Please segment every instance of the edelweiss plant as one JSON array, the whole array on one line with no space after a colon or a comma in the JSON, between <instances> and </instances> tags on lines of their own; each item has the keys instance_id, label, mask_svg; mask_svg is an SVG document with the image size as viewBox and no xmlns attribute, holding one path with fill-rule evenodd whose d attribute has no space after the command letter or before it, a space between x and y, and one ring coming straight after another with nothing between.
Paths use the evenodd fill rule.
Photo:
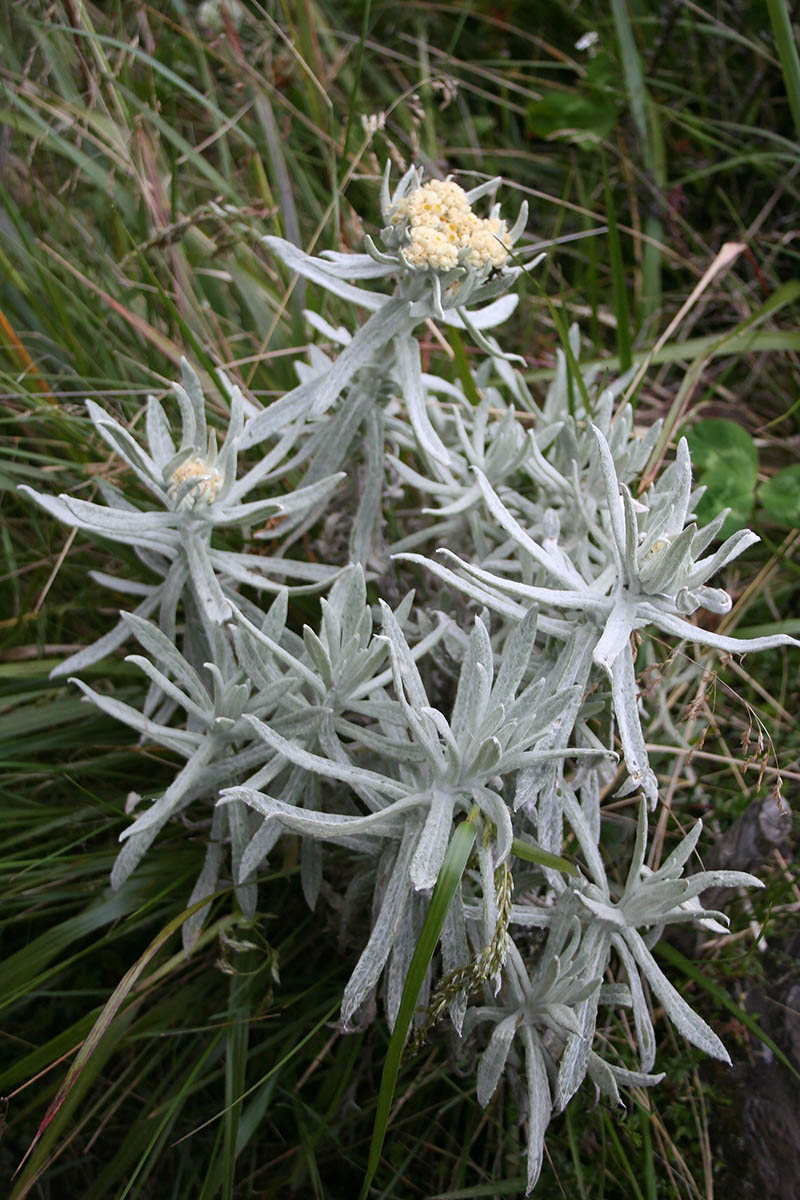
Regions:
<instances>
[{"instance_id":1,"label":"edelweiss plant","mask_svg":"<svg viewBox=\"0 0 800 1200\"><path fill-rule=\"evenodd\" d=\"M550 510L550 536L538 541L529 535L476 467L475 472L488 509L511 538L515 553L523 560L509 565L516 575L526 559L533 564L544 586L508 579L462 560L444 548L441 553L457 562L466 579L434 563L426 563L435 574L489 606L498 606L498 594L544 606L545 611L586 614L593 660L610 678L614 711L629 776L619 794L624 795L641 788L653 808L658 797L657 779L649 766L639 717L631 634L650 626L723 651L742 653L794 642L788 635L750 639L728 638L688 622L685 617L702 606L720 614L730 610L731 600L727 592L705 586L714 574L758 539L751 531L739 530L713 554L700 557L720 531L726 512L701 531L693 521L686 525L691 497L691 467L686 439L680 439L677 459L636 503L627 487L619 482L609 445L599 428L593 426L606 503L600 506L596 536L606 552L603 561L586 551L587 570L581 571L559 544L559 525L556 510ZM426 561L415 555L405 556L412 561Z\"/></svg>"},{"instance_id":2,"label":"edelweiss plant","mask_svg":"<svg viewBox=\"0 0 800 1200\"><path fill-rule=\"evenodd\" d=\"M89 402L92 425L133 474L133 493L99 484L104 504L24 490L45 510L71 526L133 547L148 580L94 577L138 603L109 634L62 665L72 672L115 650L133 633L148 656L131 655L150 685L142 710L75 680L88 700L180 760L172 782L156 796L133 796L111 882L119 888L160 835L203 837L208 845L191 900L207 901L228 869L243 919L256 921L258 876L284 834L300 840L301 885L310 907L329 901L355 965L342 995L342 1028L371 1020L379 996L396 1037L404 1037L408 971L462 820L475 836L416 999L412 1052L447 1017L458 1057L477 1059L477 1097L486 1106L506 1075L528 1127L527 1190L537 1183L550 1115L563 1109L586 1078L618 1104L621 1087L659 1082L651 995L680 1034L712 1057L728 1059L719 1038L670 983L651 952L666 926L681 922L723 933L727 918L701 908L700 897L709 888L759 886L757 878L737 872L687 872L702 828L699 822L657 869L647 869L648 811L658 805L659 780L649 758L637 664L637 642L651 631L731 654L798 644L786 635L735 640L689 620L696 612L726 613L731 597L708 581L756 539L743 530L712 550L726 514L699 529L687 442L645 489L640 483L660 431L636 432L631 405L616 402L625 380L599 390L593 373L571 381L563 352L545 402L539 407L510 357L487 334L513 311L511 248L525 229L525 205L510 230L495 205L485 217L473 208L498 181L465 192L453 180L424 179L414 167L391 193L387 170L381 192L383 231L358 254L309 255L276 237L265 242L290 270L372 314L354 335L310 313L309 324L329 345L311 346L296 388L263 410L229 386L229 423L221 450L208 427L201 385L187 363L175 391L183 426L177 444L160 402L148 401L145 450L122 424ZM466 329L488 356L465 387L422 370L416 331L430 321ZM324 562L287 557L288 549L335 500L346 463L354 512L348 552ZM637 814L629 861L609 860L602 798L615 784ZM316 624L289 607L295 591L327 589ZM236 539L266 520L277 552L263 557ZM395 571L415 570L418 590L400 599L384 548L388 522ZM606 1037L608 1013L632 1011L631 1047ZM190 951L208 906L186 923L183 942ZM334 508L312 547L330 546L326 523L344 515ZM277 593L267 613L258 604L264 591ZM566 844L578 847L575 864L561 857ZM301 487L289 491L289 473L300 471Z\"/></svg>"},{"instance_id":3,"label":"edelweiss plant","mask_svg":"<svg viewBox=\"0 0 800 1200\"><path fill-rule=\"evenodd\" d=\"M388 163L381 192L384 252L369 238L365 239L366 254L358 255L328 251L314 259L278 237L265 237L265 244L293 271L335 295L374 312L324 376L291 392L280 401L287 413L295 411L298 401L306 400L307 409L317 414L328 410L348 385L360 382L375 397L383 381L391 378L401 392L416 439L430 456L446 464L450 455L428 419L418 343L412 335L418 326L431 318L468 330L481 346L488 346L481 332L503 322L516 307L517 297L505 295L522 269L508 266L508 251L527 224L527 206L524 201L514 226L508 231L496 208L489 218L479 218L470 206L500 183L497 178L466 192L452 181L422 183L422 173L415 167L406 172L392 195L389 190ZM374 292L353 284L396 277L392 293ZM253 437L271 428L281 411L277 407L253 425ZM357 385L348 399L351 407L362 394Z\"/></svg>"},{"instance_id":4,"label":"edelweiss plant","mask_svg":"<svg viewBox=\"0 0 800 1200\"><path fill-rule=\"evenodd\" d=\"M143 449L124 427L92 401L86 401L88 414L97 432L130 469L158 506L143 509L103 481L99 484L104 506L62 494L57 499L22 485L20 489L62 522L109 540L132 546L143 563L161 577L161 582L148 586L95 574L96 580L124 593L144 594L135 615L148 616L158 609L161 628L174 639L178 603L188 582L203 618L211 625L230 619L239 582L264 590L278 591L286 577L323 583L336 572L316 564L230 551L211 545L214 530L230 528L247 529L267 520L293 521L325 503L342 476L332 477L288 495L244 501L253 488L270 484L290 470L294 462L286 457L300 431L290 427L261 461L237 479L237 460L246 427L245 404L240 388L230 389L230 419L223 447L218 452L216 432L207 428L205 402L199 380L186 360L182 364L182 383L172 385L181 413L181 436L177 447L161 403L151 395L147 407L147 450ZM81 668L103 657L125 641L128 631L123 620L112 633L57 668L58 674Z\"/></svg>"}]
</instances>

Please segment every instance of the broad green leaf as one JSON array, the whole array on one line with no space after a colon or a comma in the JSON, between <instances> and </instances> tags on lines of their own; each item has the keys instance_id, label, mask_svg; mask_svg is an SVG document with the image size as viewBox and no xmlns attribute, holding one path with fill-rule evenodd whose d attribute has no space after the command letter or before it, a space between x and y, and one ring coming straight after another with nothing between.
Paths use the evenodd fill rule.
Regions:
<instances>
[{"instance_id":1,"label":"broad green leaf","mask_svg":"<svg viewBox=\"0 0 800 1200\"><path fill-rule=\"evenodd\" d=\"M540 99L527 106L527 122L529 130L539 137L548 139L559 138L576 144L592 147L610 135L617 121L622 105L622 97L619 86L619 68L614 57L601 51L589 63L585 76L574 89L543 89Z\"/></svg>"},{"instance_id":2,"label":"broad green leaf","mask_svg":"<svg viewBox=\"0 0 800 1200\"><path fill-rule=\"evenodd\" d=\"M700 525L712 519L724 508L730 508L731 512L723 525L720 536L725 538L748 522L752 510L758 470L758 452L750 434L736 422L723 418L711 418L701 421L689 432L688 439L697 482L708 489L696 508Z\"/></svg>"},{"instance_id":3,"label":"broad green leaf","mask_svg":"<svg viewBox=\"0 0 800 1200\"><path fill-rule=\"evenodd\" d=\"M736 471L753 487L756 481L758 468L758 453L751 435L738 423L724 418L708 418L697 423L687 435L694 467L702 474L721 468Z\"/></svg>"},{"instance_id":4,"label":"broad green leaf","mask_svg":"<svg viewBox=\"0 0 800 1200\"><path fill-rule=\"evenodd\" d=\"M800 526L800 464L796 464L781 470L758 488L757 497L771 519L782 525L787 525L795 528Z\"/></svg>"}]
</instances>

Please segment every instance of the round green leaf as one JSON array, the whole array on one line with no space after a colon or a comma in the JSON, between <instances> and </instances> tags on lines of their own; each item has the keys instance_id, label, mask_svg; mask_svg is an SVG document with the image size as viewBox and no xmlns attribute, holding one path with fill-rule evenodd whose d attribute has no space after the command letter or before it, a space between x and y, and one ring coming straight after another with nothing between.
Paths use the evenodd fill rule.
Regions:
<instances>
[{"instance_id":1,"label":"round green leaf","mask_svg":"<svg viewBox=\"0 0 800 1200\"><path fill-rule=\"evenodd\" d=\"M725 472L737 475L741 492L748 486L751 494L756 485L758 468L758 453L751 435L738 423L722 418L713 418L700 421L687 435L693 464L701 482L708 484L707 476L713 472L716 479L721 479Z\"/></svg>"},{"instance_id":2,"label":"round green leaf","mask_svg":"<svg viewBox=\"0 0 800 1200\"><path fill-rule=\"evenodd\" d=\"M747 478L726 467L717 466L713 469L703 473L698 481L706 486L707 490L697 505L697 516L700 526L710 522L722 509L727 508L731 510L718 536L723 540L748 524L754 503L754 495L753 486Z\"/></svg>"},{"instance_id":3,"label":"round green leaf","mask_svg":"<svg viewBox=\"0 0 800 1200\"><path fill-rule=\"evenodd\" d=\"M759 487L758 498L769 516L778 523L792 527L800 527L800 463L778 471L773 477Z\"/></svg>"},{"instance_id":4,"label":"round green leaf","mask_svg":"<svg viewBox=\"0 0 800 1200\"><path fill-rule=\"evenodd\" d=\"M697 506L698 521L703 524L711 520L725 507L731 511L721 530L721 538L727 537L747 524L753 507L758 468L758 453L751 435L738 423L722 418L710 418L699 422L687 435L697 482L708 489Z\"/></svg>"}]
</instances>

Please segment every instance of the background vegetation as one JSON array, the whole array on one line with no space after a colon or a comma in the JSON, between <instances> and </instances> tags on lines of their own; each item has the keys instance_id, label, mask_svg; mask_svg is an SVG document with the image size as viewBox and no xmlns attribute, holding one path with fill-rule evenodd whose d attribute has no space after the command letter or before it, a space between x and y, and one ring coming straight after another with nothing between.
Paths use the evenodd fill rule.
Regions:
<instances>
[{"instance_id":1,"label":"background vegetation","mask_svg":"<svg viewBox=\"0 0 800 1200\"><path fill-rule=\"evenodd\" d=\"M204 851L190 829L172 831L116 896L107 887L129 788L169 777L165 763L47 674L64 655L110 628L114 607L86 576L125 554L77 537L16 498L17 483L92 497L98 474L114 479L106 449L90 441L82 401L92 395L132 420L148 392L164 393L184 352L210 375L221 367L265 401L294 383L291 361L305 343L304 305L344 320L335 302L289 281L259 242L273 232L312 248L359 248L363 219L377 219L377 178L387 155L398 166L416 160L467 183L502 173L508 210L528 196L531 240L549 249L503 343L525 355L533 385L544 387L568 323L581 322L584 362L602 360L610 373L641 363L637 420L666 416L670 436L687 429L712 505L731 504L732 523L750 521L763 538L728 579L737 603L721 624L742 634L800 630L796 550L800 529L798 186L800 182L800 70L787 0L656 3L652 0L369 4L310 0L214 5L6 1L0 4L0 539L0 887L4 958L0 981L0 1093L9 1097L0 1173L14 1198L353 1197L363 1176L387 1034L380 1023L345 1038L333 1025L349 968L328 930L325 905L310 915L297 885L291 841L264 887L265 909L254 927L244 926L223 896L195 954L185 961L174 929ZM722 1169L732 1101L684 1044L669 1043L660 1058L669 1080L618 1114L582 1095L552 1127L538 1197L712 1197ZM696 688L672 693L673 716L695 747L671 757L660 837L667 841L701 814L712 838L769 789L798 794L797 659L777 652L720 669L713 659ZM512 1101L502 1090L485 1113L437 1040L403 1072L375 1197L518 1196L523 1173ZM740 1061L760 1046L743 1003L744 987L769 969L758 938L780 953L797 935L797 872L778 852L760 867L766 892L733 905L735 937L706 946L695 978L672 966ZM103 1035L58 1093L75 1053L122 980ZM112 682L123 699L139 687L135 671L118 658L86 673ZM6 1182L39 1132L40 1138L13 1185ZM447 369L446 350L432 339L427 350Z\"/></svg>"}]
</instances>

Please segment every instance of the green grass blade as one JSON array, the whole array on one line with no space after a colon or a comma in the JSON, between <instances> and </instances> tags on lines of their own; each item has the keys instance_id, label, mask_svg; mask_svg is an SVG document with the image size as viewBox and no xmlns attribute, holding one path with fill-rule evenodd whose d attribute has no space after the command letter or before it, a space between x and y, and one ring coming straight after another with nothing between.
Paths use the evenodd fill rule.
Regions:
<instances>
[{"instance_id":1,"label":"green grass blade","mask_svg":"<svg viewBox=\"0 0 800 1200\"><path fill-rule=\"evenodd\" d=\"M662 141L655 108L652 104L645 85L641 60L629 14L627 0L611 0L611 7L621 60L623 76L630 109L640 144L641 156L654 184L663 188L665 181ZM644 228L646 239L642 253L642 271L641 294L644 319L657 313L661 303L661 273L662 255L660 245L663 234L662 222L657 215L651 213L646 217Z\"/></svg>"},{"instance_id":2,"label":"green grass blade","mask_svg":"<svg viewBox=\"0 0 800 1200\"><path fill-rule=\"evenodd\" d=\"M626 271L622 256L621 246L617 224L616 209L612 191L609 185L605 160L603 157L603 170L605 205L608 228L608 242L611 270L613 307L616 320L616 337L619 367L622 373L628 370L632 363L632 351L630 329L630 316L627 293Z\"/></svg>"},{"instance_id":3,"label":"green grass blade","mask_svg":"<svg viewBox=\"0 0 800 1200\"><path fill-rule=\"evenodd\" d=\"M369 29L371 12L371 0L365 0L363 7L361 32L357 47L356 61L343 141L341 161L341 175L337 192L341 187L342 181L347 172L347 158L355 114L358 107L358 95L361 78L365 46Z\"/></svg>"},{"instance_id":4,"label":"green grass blade","mask_svg":"<svg viewBox=\"0 0 800 1200\"><path fill-rule=\"evenodd\" d=\"M158 1142L163 1139L174 1122L194 1083L206 1065L208 1059L215 1053L223 1035L220 1031L210 1042L199 1056L191 1055L194 1060L192 1067L182 1083L165 1106L164 1113L152 1132L128 1178L124 1188L119 1195L118 1200L125 1200L142 1172Z\"/></svg>"},{"instance_id":5,"label":"green grass blade","mask_svg":"<svg viewBox=\"0 0 800 1200\"><path fill-rule=\"evenodd\" d=\"M570 1153L575 1174L575 1179L579 1200L587 1200L588 1195L586 1186L578 1141L578 1134L573 1107L567 1106L564 1117Z\"/></svg>"},{"instance_id":6,"label":"green grass blade","mask_svg":"<svg viewBox=\"0 0 800 1200\"><path fill-rule=\"evenodd\" d=\"M457 376L470 403L476 406L480 403L480 396L470 369L465 349L459 331L452 327L448 332L447 339L453 351Z\"/></svg>"},{"instance_id":7,"label":"green grass blade","mask_svg":"<svg viewBox=\"0 0 800 1200\"><path fill-rule=\"evenodd\" d=\"M546 851L531 841L523 841L515 837L512 842L512 854L521 859L530 862L556 870L568 876L578 876L578 869L566 859Z\"/></svg>"},{"instance_id":8,"label":"green grass blade","mask_svg":"<svg viewBox=\"0 0 800 1200\"><path fill-rule=\"evenodd\" d=\"M508 1179L445 1192L438 1192L429 1199L431 1200L485 1200L499 1196L509 1196L517 1198L525 1194L526 1179L525 1175L514 1179Z\"/></svg>"},{"instance_id":9,"label":"green grass blade","mask_svg":"<svg viewBox=\"0 0 800 1200\"><path fill-rule=\"evenodd\" d=\"M649 1110L643 1106L639 1106L639 1122L642 1140L643 1175L646 1192L646 1200L657 1200L657 1184L650 1126L651 1116Z\"/></svg>"},{"instance_id":10,"label":"green grass blade","mask_svg":"<svg viewBox=\"0 0 800 1200\"><path fill-rule=\"evenodd\" d=\"M660 942L656 948L655 953L695 982L713 998L720 1006L725 1008L764 1044L785 1067L800 1081L800 1074L789 1058L761 1027L758 1019L735 1002L723 988L710 979L696 966L679 951L667 942Z\"/></svg>"},{"instance_id":11,"label":"green grass blade","mask_svg":"<svg viewBox=\"0 0 800 1200\"><path fill-rule=\"evenodd\" d=\"M366 1173L359 1200L365 1200L379 1163L406 1038L412 1022L418 996L426 973L437 944L451 903L463 875L476 835L475 818L478 814L474 811L456 830L452 838L440 870L420 936L409 967L398 1013L384 1064Z\"/></svg>"},{"instance_id":12,"label":"green grass blade","mask_svg":"<svg viewBox=\"0 0 800 1200\"><path fill-rule=\"evenodd\" d=\"M161 948L192 914L209 902L207 898L183 910L162 929L123 977L109 998L77 1054L49 1107L20 1165L19 1170L33 1152L97 1049L104 1035L108 1030L146 967ZM22 1179L18 1187L24 1191L15 1190L14 1196L27 1194L28 1186ZM211 896L212 901L227 893L231 889L224 889Z\"/></svg>"},{"instance_id":13,"label":"green grass blade","mask_svg":"<svg viewBox=\"0 0 800 1200\"><path fill-rule=\"evenodd\" d=\"M614 1124L614 1120L606 1110L602 1110L602 1118L612 1143L618 1161L628 1178L631 1189L630 1195L637 1200L646 1200L637 1181L636 1165L632 1164L622 1144Z\"/></svg>"},{"instance_id":14,"label":"green grass blade","mask_svg":"<svg viewBox=\"0 0 800 1200\"><path fill-rule=\"evenodd\" d=\"M649 134L647 118L647 97L638 49L635 40L628 10L627 0L611 0L611 6L622 64L623 74L631 112L638 135L646 154L649 147Z\"/></svg>"},{"instance_id":15,"label":"green grass blade","mask_svg":"<svg viewBox=\"0 0 800 1200\"><path fill-rule=\"evenodd\" d=\"M231 976L228 1015L229 1026L226 1035L225 1088L226 1109L225 1113L222 1158L222 1200L233 1200L235 1169L244 1095L246 1088L246 1067L249 1037L249 1023L251 1015L250 980L250 971L254 966L252 953L246 952L241 957L245 962L236 966L237 973Z\"/></svg>"},{"instance_id":16,"label":"green grass blade","mask_svg":"<svg viewBox=\"0 0 800 1200\"><path fill-rule=\"evenodd\" d=\"M800 62L795 37L792 28L790 14L785 0L767 0L767 6L777 46L789 103L797 134L800 138Z\"/></svg>"}]
</instances>

